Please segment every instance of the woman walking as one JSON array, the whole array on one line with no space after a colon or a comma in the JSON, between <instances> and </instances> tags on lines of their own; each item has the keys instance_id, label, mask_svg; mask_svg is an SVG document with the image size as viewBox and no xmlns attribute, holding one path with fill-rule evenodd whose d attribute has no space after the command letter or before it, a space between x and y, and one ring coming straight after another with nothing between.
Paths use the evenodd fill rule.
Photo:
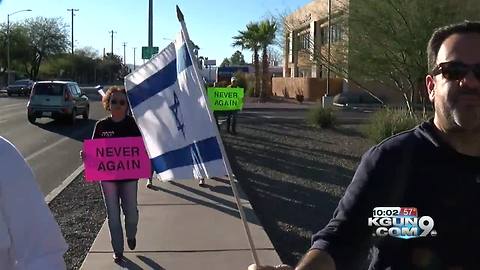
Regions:
<instances>
[{"instance_id":1,"label":"woman walking","mask_svg":"<svg viewBox=\"0 0 480 270\"><path fill-rule=\"evenodd\" d=\"M125 218L125 228L128 247L133 251L136 246L136 236L139 217L137 206L137 201L138 179L126 179L118 181L101 181L101 187L106 208L112 247L114 252L114 261L118 262L123 259L124 241L120 212L120 207L122 208ZM109 111L111 115L97 122L95 128L92 139L104 138L133 137L142 136L135 122L134 118L128 115L128 103L125 88L115 87L109 88L102 100L105 110Z\"/></svg>"}]
</instances>

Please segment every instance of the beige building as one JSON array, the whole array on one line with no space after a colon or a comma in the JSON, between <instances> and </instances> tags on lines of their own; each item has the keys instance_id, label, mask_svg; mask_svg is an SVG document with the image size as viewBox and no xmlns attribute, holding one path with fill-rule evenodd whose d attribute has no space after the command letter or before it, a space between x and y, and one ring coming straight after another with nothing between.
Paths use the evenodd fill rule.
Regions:
<instances>
[{"instance_id":1,"label":"beige building","mask_svg":"<svg viewBox=\"0 0 480 270\"><path fill-rule=\"evenodd\" d=\"M326 50L328 45L328 0L313 0L312 2L301 8L287 17L285 21L286 27L286 40L284 46L285 50L284 77L300 77L319 78L326 77L326 70L321 66L317 65L313 58L313 49L319 49L326 54ZM338 42L342 41L346 41L348 37L345 30L341 24L335 22L335 17L338 17L339 11L342 7L339 7L339 1L332 1L332 17L331 24L332 32L331 47L335 47Z\"/></svg>"},{"instance_id":2,"label":"beige building","mask_svg":"<svg viewBox=\"0 0 480 270\"><path fill-rule=\"evenodd\" d=\"M331 27L330 58L328 58L328 0L313 0L285 18L285 37L284 51L283 80L279 78L274 78L272 84L272 91L274 95L281 96L295 97L298 93L303 93L306 99L315 101L321 99L326 93L327 68L318 63L330 61L335 68L330 71L330 84L328 96L333 96L343 92L348 96L351 102L366 102L375 101L368 94L348 82L344 75L352 72L348 48L355 45L349 43L349 34L347 13L353 0L331 0ZM388 103L403 103L403 96L397 91L384 91L386 87L382 85L365 83L369 88L374 93Z\"/></svg>"},{"instance_id":3,"label":"beige building","mask_svg":"<svg viewBox=\"0 0 480 270\"><path fill-rule=\"evenodd\" d=\"M284 54L283 79L279 78L274 78L272 88L274 95L294 97L298 94L303 94L307 100L318 100L325 95L326 87L327 70L324 66L317 64L316 57L323 57L320 55L327 55L328 35L328 0L313 0L313 1L286 17L285 22L286 37L284 47ZM341 8L338 6L339 0L336 0L337 6L332 4L332 13L331 26L332 30L331 47L334 50L338 42L345 42L348 37L345 30L335 19L338 15ZM330 96L340 93L343 87L343 79L337 77L332 71L330 74ZM285 78L292 78L287 80Z\"/></svg>"}]
</instances>

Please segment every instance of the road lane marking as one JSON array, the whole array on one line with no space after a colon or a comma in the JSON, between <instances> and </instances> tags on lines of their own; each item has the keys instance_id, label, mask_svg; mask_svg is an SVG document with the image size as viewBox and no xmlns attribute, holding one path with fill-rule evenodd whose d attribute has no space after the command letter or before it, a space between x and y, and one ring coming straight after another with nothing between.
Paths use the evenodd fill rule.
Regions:
<instances>
[{"instance_id":1,"label":"road lane marking","mask_svg":"<svg viewBox=\"0 0 480 270\"><path fill-rule=\"evenodd\" d=\"M60 194L68 185L82 173L84 169L84 165L83 164L79 167L69 176L58 186L49 193L44 199L47 204L48 204Z\"/></svg>"},{"instance_id":2,"label":"road lane marking","mask_svg":"<svg viewBox=\"0 0 480 270\"><path fill-rule=\"evenodd\" d=\"M27 161L29 161L34 158L43 153L47 151L64 142L69 139L69 137L65 137L61 139L52 144L49 145L33 153L26 158Z\"/></svg>"}]
</instances>

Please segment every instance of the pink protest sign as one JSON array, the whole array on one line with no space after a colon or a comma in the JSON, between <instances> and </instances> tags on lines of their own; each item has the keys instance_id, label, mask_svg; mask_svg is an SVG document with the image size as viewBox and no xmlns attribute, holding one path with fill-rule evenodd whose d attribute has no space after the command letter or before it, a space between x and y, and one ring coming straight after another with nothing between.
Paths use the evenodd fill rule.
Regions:
<instances>
[{"instance_id":1,"label":"pink protest sign","mask_svg":"<svg viewBox=\"0 0 480 270\"><path fill-rule=\"evenodd\" d=\"M151 176L151 163L146 151L142 137L126 137L122 138L117 138L99 139L85 140L83 147L85 171L85 177L87 182L110 180L119 180L132 179L147 178Z\"/></svg>"}]
</instances>

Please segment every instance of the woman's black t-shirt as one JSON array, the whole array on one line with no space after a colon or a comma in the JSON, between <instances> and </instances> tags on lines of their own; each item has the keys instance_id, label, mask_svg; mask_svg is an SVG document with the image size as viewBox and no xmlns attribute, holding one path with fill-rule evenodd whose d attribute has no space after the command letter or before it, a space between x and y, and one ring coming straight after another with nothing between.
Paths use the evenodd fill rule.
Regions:
<instances>
[{"instance_id":1,"label":"woman's black t-shirt","mask_svg":"<svg viewBox=\"0 0 480 270\"><path fill-rule=\"evenodd\" d=\"M107 117L97 122L93 134L92 139L108 138L131 137L136 137L141 136L139 129L133 117L127 115L122 121L118 122L114 122L111 117ZM136 181L137 179L131 179Z\"/></svg>"},{"instance_id":2,"label":"woman's black t-shirt","mask_svg":"<svg viewBox=\"0 0 480 270\"><path fill-rule=\"evenodd\" d=\"M127 115L122 121L118 122L114 122L111 117L108 117L98 121L96 124L92 138L92 139L105 138L131 137L141 136L140 132L133 117Z\"/></svg>"}]
</instances>

